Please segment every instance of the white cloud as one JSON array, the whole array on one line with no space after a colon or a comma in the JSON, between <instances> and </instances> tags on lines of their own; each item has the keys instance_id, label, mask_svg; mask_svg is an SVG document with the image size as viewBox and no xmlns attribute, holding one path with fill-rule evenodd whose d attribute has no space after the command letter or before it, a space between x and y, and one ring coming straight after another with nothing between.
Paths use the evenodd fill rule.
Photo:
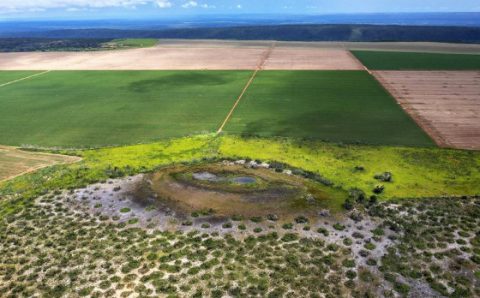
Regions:
<instances>
[{"instance_id":1,"label":"white cloud","mask_svg":"<svg viewBox=\"0 0 480 298\"><path fill-rule=\"evenodd\" d=\"M169 8L173 6L172 2L171 2L167 0L156 0L156 5L160 8Z\"/></svg>"},{"instance_id":2,"label":"white cloud","mask_svg":"<svg viewBox=\"0 0 480 298\"><path fill-rule=\"evenodd\" d=\"M242 9L243 8L241 4L239 4L235 7L238 9Z\"/></svg>"},{"instance_id":3,"label":"white cloud","mask_svg":"<svg viewBox=\"0 0 480 298\"><path fill-rule=\"evenodd\" d=\"M181 6L184 8L193 8L198 6L198 3L195 1L189 1L185 3Z\"/></svg>"},{"instance_id":4,"label":"white cloud","mask_svg":"<svg viewBox=\"0 0 480 298\"><path fill-rule=\"evenodd\" d=\"M174 5L168 0L20 0L0 0L0 11L29 11L34 10L57 9L70 9L99 8L106 8L119 7L132 8L143 5L153 4L160 8L169 8Z\"/></svg>"}]
</instances>

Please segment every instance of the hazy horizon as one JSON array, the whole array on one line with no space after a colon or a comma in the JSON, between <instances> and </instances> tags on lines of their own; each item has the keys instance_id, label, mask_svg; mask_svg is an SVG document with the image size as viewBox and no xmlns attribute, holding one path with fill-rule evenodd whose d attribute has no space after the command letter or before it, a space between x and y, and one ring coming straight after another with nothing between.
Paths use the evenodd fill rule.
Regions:
<instances>
[{"instance_id":1,"label":"hazy horizon","mask_svg":"<svg viewBox=\"0 0 480 298\"><path fill-rule=\"evenodd\" d=\"M429 13L452 12L480 12L480 2L473 0L426 0L422 1L410 0L404 0L392 2L381 0L367 0L363 1L349 0L328 1L320 0L265 0L261 1L245 0L52 0L30 1L0 0L0 20L69 19L89 20L94 19L138 19L178 17L220 15L302 15L358 14L381 13Z\"/></svg>"}]
</instances>

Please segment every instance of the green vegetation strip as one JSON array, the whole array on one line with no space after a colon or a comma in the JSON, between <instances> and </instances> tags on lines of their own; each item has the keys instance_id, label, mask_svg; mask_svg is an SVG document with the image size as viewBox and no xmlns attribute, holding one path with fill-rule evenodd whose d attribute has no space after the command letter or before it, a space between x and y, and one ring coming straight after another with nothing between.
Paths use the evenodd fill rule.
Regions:
<instances>
[{"instance_id":1,"label":"green vegetation strip","mask_svg":"<svg viewBox=\"0 0 480 298\"><path fill-rule=\"evenodd\" d=\"M384 192L378 195L380 199L434 197L446 195L452 196L473 195L480 193L480 152L439 149L360 146L344 146L318 142L306 142L284 139L267 139L257 138L247 139L239 137L225 136L218 137L208 135L182 138L150 144L80 151L66 151L58 153L76 154L84 159L80 162L70 165L59 165L44 169L0 184L0 198L12 197L0 204L0 215L16 211L18 207L39 195L53 190L83 187L89 184L111 178L151 171L173 163L198 161L208 159L237 158L247 158L282 162L290 166L312 171L331 181L336 187L346 190L358 188L371 195L377 185L384 185ZM373 176L389 171L393 176L392 181L384 182L377 180ZM337 209L343 202L334 199L330 204Z\"/></svg>"},{"instance_id":2,"label":"green vegetation strip","mask_svg":"<svg viewBox=\"0 0 480 298\"><path fill-rule=\"evenodd\" d=\"M102 44L103 49L104 48L119 49L140 48L152 47L158 44L159 41L156 39L115 39L113 40Z\"/></svg>"},{"instance_id":3,"label":"green vegetation strip","mask_svg":"<svg viewBox=\"0 0 480 298\"><path fill-rule=\"evenodd\" d=\"M371 75L363 71L262 71L258 75L227 125L225 131L242 135L277 136L318 139L337 142L417 146L433 146L433 142L409 117L398 105L395 101Z\"/></svg>"},{"instance_id":4,"label":"green vegetation strip","mask_svg":"<svg viewBox=\"0 0 480 298\"><path fill-rule=\"evenodd\" d=\"M386 52L380 51L351 51L365 66L371 70L480 70L480 55L458 54L421 53L413 52L396 52L390 51Z\"/></svg>"}]
</instances>

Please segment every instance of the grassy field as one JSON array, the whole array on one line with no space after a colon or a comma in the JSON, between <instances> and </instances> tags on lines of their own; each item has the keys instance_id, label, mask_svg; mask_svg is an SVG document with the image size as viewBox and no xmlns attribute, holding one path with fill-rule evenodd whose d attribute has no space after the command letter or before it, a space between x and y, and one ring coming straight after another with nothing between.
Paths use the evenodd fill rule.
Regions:
<instances>
[{"instance_id":1,"label":"grassy field","mask_svg":"<svg viewBox=\"0 0 480 298\"><path fill-rule=\"evenodd\" d=\"M245 96L242 100L225 130L231 133L247 135L301 137L325 140L337 142L397 145L432 146L433 142L429 138L407 115L397 104L393 98L368 73L361 71L262 71L255 80Z\"/></svg>"},{"instance_id":2,"label":"grassy field","mask_svg":"<svg viewBox=\"0 0 480 298\"><path fill-rule=\"evenodd\" d=\"M38 71L0 71L0 85L13 81L23 78L39 73ZM3 88L5 87L0 87Z\"/></svg>"},{"instance_id":3,"label":"grassy field","mask_svg":"<svg viewBox=\"0 0 480 298\"><path fill-rule=\"evenodd\" d=\"M248 79L250 71L56 71L0 88L0 144L11 145L32 145L50 147L96 147L148 142L161 139L216 131ZM260 73L226 127L227 132L250 135L304 137L339 142L393 145L433 146L432 142L402 110L375 80L364 71L266 71ZM32 72L0 72L0 80L9 81L32 74Z\"/></svg>"},{"instance_id":4,"label":"grassy field","mask_svg":"<svg viewBox=\"0 0 480 298\"><path fill-rule=\"evenodd\" d=\"M422 53L408 52L396 52L390 51L386 52L378 51L352 51L353 54L368 68L372 70L480 70L480 55L456 54Z\"/></svg>"},{"instance_id":5,"label":"grassy field","mask_svg":"<svg viewBox=\"0 0 480 298\"><path fill-rule=\"evenodd\" d=\"M41 146L82 147L138 143L205 132L214 132L223 120L250 75L249 71L61 71L53 72L0 88L0 144L9 145L33 144ZM25 72L0 72L0 79L9 77L13 79L24 76Z\"/></svg>"}]
</instances>

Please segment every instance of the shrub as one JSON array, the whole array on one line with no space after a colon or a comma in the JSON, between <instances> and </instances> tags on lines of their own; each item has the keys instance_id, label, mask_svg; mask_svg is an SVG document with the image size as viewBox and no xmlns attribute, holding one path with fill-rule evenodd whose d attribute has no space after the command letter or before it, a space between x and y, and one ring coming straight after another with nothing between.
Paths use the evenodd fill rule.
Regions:
<instances>
[{"instance_id":1,"label":"shrub","mask_svg":"<svg viewBox=\"0 0 480 298\"><path fill-rule=\"evenodd\" d=\"M329 235L329 234L328 230L322 227L321 227L317 229L317 232L324 235L326 237L330 236Z\"/></svg>"},{"instance_id":2,"label":"shrub","mask_svg":"<svg viewBox=\"0 0 480 298\"><path fill-rule=\"evenodd\" d=\"M407 285L399 282L395 282L394 285L394 290L403 295L407 295L409 293L410 289L411 288Z\"/></svg>"},{"instance_id":3,"label":"shrub","mask_svg":"<svg viewBox=\"0 0 480 298\"><path fill-rule=\"evenodd\" d=\"M345 226L339 223L335 223L333 226L334 229L340 231L341 231L345 230Z\"/></svg>"},{"instance_id":4,"label":"shrub","mask_svg":"<svg viewBox=\"0 0 480 298\"><path fill-rule=\"evenodd\" d=\"M346 272L346 275L348 279L355 279L357 275L357 273L355 271L351 270L350 270Z\"/></svg>"},{"instance_id":5,"label":"shrub","mask_svg":"<svg viewBox=\"0 0 480 298\"><path fill-rule=\"evenodd\" d=\"M388 172L383 172L385 173L375 175L374 178L377 180L384 182L391 182L392 180L392 173Z\"/></svg>"},{"instance_id":6,"label":"shrub","mask_svg":"<svg viewBox=\"0 0 480 298\"><path fill-rule=\"evenodd\" d=\"M298 235L294 233L287 233L280 239L284 242L292 242L298 240Z\"/></svg>"},{"instance_id":7,"label":"shrub","mask_svg":"<svg viewBox=\"0 0 480 298\"><path fill-rule=\"evenodd\" d=\"M384 192L385 188L383 185L376 185L374 189L373 190L374 193L376 194L380 194Z\"/></svg>"},{"instance_id":8,"label":"shrub","mask_svg":"<svg viewBox=\"0 0 480 298\"><path fill-rule=\"evenodd\" d=\"M299 224L307 223L309 222L308 218L307 218L304 216L299 216L295 218L295 222Z\"/></svg>"}]
</instances>

